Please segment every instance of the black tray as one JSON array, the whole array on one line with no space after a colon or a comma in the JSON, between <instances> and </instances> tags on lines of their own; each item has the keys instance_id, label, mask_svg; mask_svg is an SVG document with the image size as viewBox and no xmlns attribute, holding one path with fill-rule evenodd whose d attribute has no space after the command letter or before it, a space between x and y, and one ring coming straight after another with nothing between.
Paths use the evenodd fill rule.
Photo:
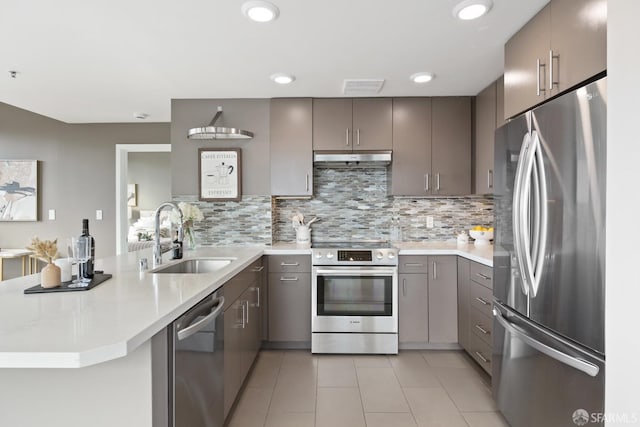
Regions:
<instances>
[{"instance_id":1,"label":"black tray","mask_svg":"<svg viewBox=\"0 0 640 427\"><path fill-rule=\"evenodd\" d=\"M83 287L68 287L73 281L62 282L60 286L52 288L43 288L40 284L24 290L24 294L42 293L59 292L84 291L89 290L106 281L112 277L112 274L97 274L97 272L87 286Z\"/></svg>"}]
</instances>

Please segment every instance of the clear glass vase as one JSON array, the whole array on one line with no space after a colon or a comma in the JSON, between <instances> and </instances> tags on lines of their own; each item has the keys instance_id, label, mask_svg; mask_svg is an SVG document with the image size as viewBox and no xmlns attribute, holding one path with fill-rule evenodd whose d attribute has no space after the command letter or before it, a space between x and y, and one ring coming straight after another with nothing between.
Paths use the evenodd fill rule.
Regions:
<instances>
[{"instance_id":1,"label":"clear glass vase","mask_svg":"<svg viewBox=\"0 0 640 427\"><path fill-rule=\"evenodd\" d=\"M185 225L183 231L184 235L183 242L183 247L188 250L192 250L196 249L197 242L196 241L196 233L194 227Z\"/></svg>"}]
</instances>

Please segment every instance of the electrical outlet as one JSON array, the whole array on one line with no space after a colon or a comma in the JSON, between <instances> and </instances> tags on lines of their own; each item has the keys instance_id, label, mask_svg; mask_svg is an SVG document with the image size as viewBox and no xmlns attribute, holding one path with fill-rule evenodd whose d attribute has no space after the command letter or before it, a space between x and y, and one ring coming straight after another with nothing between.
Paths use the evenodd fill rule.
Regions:
<instances>
[{"instance_id":1,"label":"electrical outlet","mask_svg":"<svg viewBox=\"0 0 640 427\"><path fill-rule=\"evenodd\" d=\"M103 218L103 211L101 210L96 210L96 220L102 220Z\"/></svg>"},{"instance_id":2,"label":"electrical outlet","mask_svg":"<svg viewBox=\"0 0 640 427\"><path fill-rule=\"evenodd\" d=\"M48 219L51 220L55 220L56 218L56 213L55 209L49 209L48 214Z\"/></svg>"},{"instance_id":3,"label":"electrical outlet","mask_svg":"<svg viewBox=\"0 0 640 427\"><path fill-rule=\"evenodd\" d=\"M429 228L434 228L434 220L433 216L427 216L426 219L426 227Z\"/></svg>"}]
</instances>

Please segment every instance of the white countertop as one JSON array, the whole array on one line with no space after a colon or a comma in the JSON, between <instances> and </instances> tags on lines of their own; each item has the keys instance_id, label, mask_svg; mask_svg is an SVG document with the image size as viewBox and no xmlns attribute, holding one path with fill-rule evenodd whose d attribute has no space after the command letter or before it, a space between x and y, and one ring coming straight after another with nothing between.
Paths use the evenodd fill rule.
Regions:
<instances>
[{"instance_id":1,"label":"white countertop","mask_svg":"<svg viewBox=\"0 0 640 427\"><path fill-rule=\"evenodd\" d=\"M88 366L125 356L172 322L187 310L264 254L262 247L229 248L207 248L185 252L185 258L202 257L234 257L236 261L214 273L202 274L156 274L138 272L137 259L143 257L152 260L151 249L96 261L96 269L112 274L112 278L88 291L24 295L22 290L40 283L39 274L10 280L0 283L0 368L75 368ZM169 263L169 254L165 254L165 264Z\"/></svg>"},{"instance_id":2,"label":"white countertop","mask_svg":"<svg viewBox=\"0 0 640 427\"><path fill-rule=\"evenodd\" d=\"M278 243L270 247L232 247L202 248L195 251L185 251L185 258L208 257L236 258L233 263L213 273L201 274L156 274L138 271L138 259L144 257L151 261L151 249L96 261L96 269L114 275L111 279L88 291L24 295L23 290L39 283L39 274L0 282L0 368L76 368L88 366L126 356L198 302L263 255L292 254L311 254L310 246L291 243ZM440 242L420 243L396 243L401 255L459 255L492 267L493 245L481 247ZM170 254L165 254L164 264L169 264Z\"/></svg>"}]
</instances>

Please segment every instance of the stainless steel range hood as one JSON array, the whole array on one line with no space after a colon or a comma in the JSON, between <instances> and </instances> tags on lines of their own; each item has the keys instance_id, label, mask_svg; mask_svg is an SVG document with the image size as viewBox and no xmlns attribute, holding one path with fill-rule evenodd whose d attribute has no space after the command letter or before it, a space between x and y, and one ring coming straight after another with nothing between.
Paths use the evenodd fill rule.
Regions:
<instances>
[{"instance_id":1,"label":"stainless steel range hood","mask_svg":"<svg viewBox=\"0 0 640 427\"><path fill-rule=\"evenodd\" d=\"M331 168L340 167L364 168L385 167L391 163L392 159L392 151L359 151L355 152L349 151L314 151L314 166L319 167Z\"/></svg>"}]
</instances>

